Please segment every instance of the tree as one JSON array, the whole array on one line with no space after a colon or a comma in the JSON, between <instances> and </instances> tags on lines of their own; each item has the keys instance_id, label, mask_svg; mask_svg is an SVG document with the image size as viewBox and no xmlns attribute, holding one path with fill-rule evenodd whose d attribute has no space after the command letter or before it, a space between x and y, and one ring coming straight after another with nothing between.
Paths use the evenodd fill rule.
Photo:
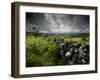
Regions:
<instances>
[{"instance_id":1,"label":"tree","mask_svg":"<svg viewBox=\"0 0 100 80\"><path fill-rule=\"evenodd\" d=\"M31 32L36 36L37 36L40 30L40 27L34 24L29 23L27 24L30 29L29 28L30 32Z\"/></svg>"},{"instance_id":2,"label":"tree","mask_svg":"<svg viewBox=\"0 0 100 80\"><path fill-rule=\"evenodd\" d=\"M36 25L32 25L32 28L31 26L33 33L38 33L40 28L41 27L39 27Z\"/></svg>"}]
</instances>

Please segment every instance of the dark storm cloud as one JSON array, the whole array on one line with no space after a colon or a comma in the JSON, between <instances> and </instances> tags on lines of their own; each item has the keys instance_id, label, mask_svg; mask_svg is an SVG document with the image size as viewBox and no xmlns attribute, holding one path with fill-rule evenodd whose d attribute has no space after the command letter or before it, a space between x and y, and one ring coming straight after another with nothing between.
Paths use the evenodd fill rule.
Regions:
<instances>
[{"instance_id":1,"label":"dark storm cloud","mask_svg":"<svg viewBox=\"0 0 100 80\"><path fill-rule=\"evenodd\" d=\"M26 30L27 32L31 32L32 31L31 28L32 26L39 27L39 31L41 32L56 33L88 33L89 31L89 16L87 15L75 15L61 14L57 14L43 13L26 13Z\"/></svg>"},{"instance_id":2,"label":"dark storm cloud","mask_svg":"<svg viewBox=\"0 0 100 80\"><path fill-rule=\"evenodd\" d=\"M37 13L39 14L35 13L27 13L26 16L26 30L27 32L31 32L32 31L31 27L35 26L40 28L40 32L41 31L45 29L47 31L49 31L49 28L46 26L49 26L47 21L45 20L44 15L45 14Z\"/></svg>"}]
</instances>

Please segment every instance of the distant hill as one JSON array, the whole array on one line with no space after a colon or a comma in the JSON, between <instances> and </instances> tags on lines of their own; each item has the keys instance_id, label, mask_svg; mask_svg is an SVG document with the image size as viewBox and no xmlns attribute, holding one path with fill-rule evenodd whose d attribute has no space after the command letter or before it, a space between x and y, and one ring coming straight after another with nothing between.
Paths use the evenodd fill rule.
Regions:
<instances>
[{"instance_id":1,"label":"distant hill","mask_svg":"<svg viewBox=\"0 0 100 80\"><path fill-rule=\"evenodd\" d=\"M89 33L38 33L26 32L26 35L35 35L35 34L43 36L58 36L65 35L68 36L66 35L73 37L77 36L78 37L86 36L87 38L89 35Z\"/></svg>"}]
</instances>

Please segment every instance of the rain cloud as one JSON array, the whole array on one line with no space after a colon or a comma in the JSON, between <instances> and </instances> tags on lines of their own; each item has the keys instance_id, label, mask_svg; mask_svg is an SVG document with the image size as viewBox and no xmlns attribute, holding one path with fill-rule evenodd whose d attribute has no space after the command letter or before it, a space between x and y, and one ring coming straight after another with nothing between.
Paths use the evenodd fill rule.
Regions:
<instances>
[{"instance_id":1,"label":"rain cloud","mask_svg":"<svg viewBox=\"0 0 100 80\"><path fill-rule=\"evenodd\" d=\"M31 13L27 12L26 15L26 31L28 32L32 32L32 27L35 27L33 26L37 27L38 30L39 28L39 32L46 33L89 33L89 15L82 15L66 14L61 14L45 13Z\"/></svg>"}]
</instances>

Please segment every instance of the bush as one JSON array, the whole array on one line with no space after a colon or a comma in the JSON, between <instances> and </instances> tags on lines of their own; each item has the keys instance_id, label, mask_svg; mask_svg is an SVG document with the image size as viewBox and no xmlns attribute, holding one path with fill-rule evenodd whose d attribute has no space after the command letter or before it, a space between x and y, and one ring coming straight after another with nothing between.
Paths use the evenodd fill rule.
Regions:
<instances>
[{"instance_id":1,"label":"bush","mask_svg":"<svg viewBox=\"0 0 100 80\"><path fill-rule=\"evenodd\" d=\"M55 57L57 50L57 46L54 41L54 36L47 37L39 36L34 37L36 36L27 36L26 39L26 63L27 65L25 66L29 67L34 66L47 65L51 65L55 64Z\"/></svg>"}]
</instances>

